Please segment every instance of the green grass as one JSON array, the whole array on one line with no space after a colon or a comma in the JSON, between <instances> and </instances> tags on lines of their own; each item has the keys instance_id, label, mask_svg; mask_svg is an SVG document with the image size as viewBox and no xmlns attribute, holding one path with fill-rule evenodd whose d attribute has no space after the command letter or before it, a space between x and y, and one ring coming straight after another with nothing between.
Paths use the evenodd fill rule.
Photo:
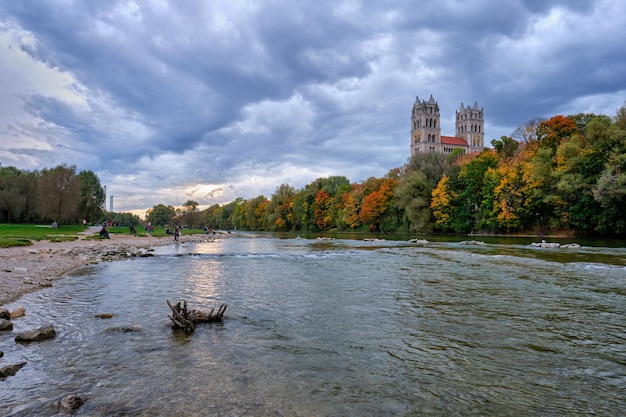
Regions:
<instances>
[{"instance_id":1,"label":"green grass","mask_svg":"<svg viewBox=\"0 0 626 417\"><path fill-rule=\"evenodd\" d=\"M64 225L59 228L53 228L49 225L15 224L0 224L0 248L4 248L20 246L31 246L33 241L49 240L51 242L75 241L79 238L78 234L86 230L89 227L80 225ZM109 234L129 234L129 228L125 226L120 228L114 227L108 227ZM152 231L152 236L158 237L167 236L165 227L157 227ZM201 234L205 232L200 229L183 229L183 235L190 234ZM88 235L83 238L93 240L105 239L97 233ZM137 236L143 237L148 236L144 228L137 226Z\"/></svg>"},{"instance_id":2,"label":"green grass","mask_svg":"<svg viewBox=\"0 0 626 417\"><path fill-rule=\"evenodd\" d=\"M4 248L18 246L29 246L34 241L48 240L52 242L73 241L78 239L78 233L82 232L88 228L81 225L65 225L58 228L53 228L48 225L16 224L0 224L0 247Z\"/></svg>"}]
</instances>

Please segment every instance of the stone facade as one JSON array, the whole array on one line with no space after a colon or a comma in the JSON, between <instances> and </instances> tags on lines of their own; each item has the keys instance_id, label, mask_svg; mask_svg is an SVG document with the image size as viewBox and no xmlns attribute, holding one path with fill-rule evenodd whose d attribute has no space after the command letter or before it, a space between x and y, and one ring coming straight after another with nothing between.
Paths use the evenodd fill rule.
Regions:
<instances>
[{"instance_id":1,"label":"stone facade","mask_svg":"<svg viewBox=\"0 0 626 417\"><path fill-rule=\"evenodd\" d=\"M456 111L455 136L441 136L441 118L438 104L431 95L428 101L421 100L417 96L413 106L411 120L411 156L418 153L435 152L448 154L456 148L462 148L465 154L481 152L484 148L484 118L483 109L475 102L473 107L460 105L460 109Z\"/></svg>"}]
</instances>

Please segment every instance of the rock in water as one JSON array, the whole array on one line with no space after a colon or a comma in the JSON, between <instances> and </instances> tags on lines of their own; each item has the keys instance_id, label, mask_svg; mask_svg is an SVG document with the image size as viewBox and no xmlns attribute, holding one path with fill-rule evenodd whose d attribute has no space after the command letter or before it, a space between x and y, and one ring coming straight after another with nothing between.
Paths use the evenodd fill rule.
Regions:
<instances>
[{"instance_id":1,"label":"rock in water","mask_svg":"<svg viewBox=\"0 0 626 417\"><path fill-rule=\"evenodd\" d=\"M17 364L5 366L1 368L0 369L0 378L4 378L6 377L15 375L25 364L26 366L26 362L22 362Z\"/></svg>"},{"instance_id":2,"label":"rock in water","mask_svg":"<svg viewBox=\"0 0 626 417\"><path fill-rule=\"evenodd\" d=\"M55 338L56 334L54 327L50 324L37 329L21 333L16 336L15 341L25 343L45 340Z\"/></svg>"},{"instance_id":3,"label":"rock in water","mask_svg":"<svg viewBox=\"0 0 626 417\"><path fill-rule=\"evenodd\" d=\"M13 325L9 320L2 318L0 318L0 331L9 331L13 330Z\"/></svg>"},{"instance_id":4,"label":"rock in water","mask_svg":"<svg viewBox=\"0 0 626 417\"><path fill-rule=\"evenodd\" d=\"M77 395L69 395L61 400L59 403L59 408L66 413L73 414L84 404L85 400Z\"/></svg>"},{"instance_id":5,"label":"rock in water","mask_svg":"<svg viewBox=\"0 0 626 417\"><path fill-rule=\"evenodd\" d=\"M10 318L12 319L24 316L25 314L25 310L24 306L20 306L10 312Z\"/></svg>"}]
</instances>

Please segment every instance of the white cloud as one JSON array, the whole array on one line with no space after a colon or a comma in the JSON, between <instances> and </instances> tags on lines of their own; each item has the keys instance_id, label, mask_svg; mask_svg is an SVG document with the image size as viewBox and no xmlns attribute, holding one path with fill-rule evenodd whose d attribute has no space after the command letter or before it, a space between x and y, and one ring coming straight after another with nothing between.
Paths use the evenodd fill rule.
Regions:
<instances>
[{"instance_id":1,"label":"white cloud","mask_svg":"<svg viewBox=\"0 0 626 417\"><path fill-rule=\"evenodd\" d=\"M0 163L32 170L63 163L94 171L115 197L116 210L144 210L160 203L179 206L190 197L204 206L262 194L269 196L283 182L299 188L322 176L343 175L355 182L383 174L407 161L409 154L409 119L415 96L433 96L440 104L444 134L453 134L455 109L476 102L485 109L487 141L505 135L532 117L589 112L613 115L624 99L626 60L623 50L626 4L617 0L536 2L483 0L469 4L449 1L420 4L404 1L381 4L351 0L327 2L170 2L160 1L64 2L0 2Z\"/></svg>"}]
</instances>

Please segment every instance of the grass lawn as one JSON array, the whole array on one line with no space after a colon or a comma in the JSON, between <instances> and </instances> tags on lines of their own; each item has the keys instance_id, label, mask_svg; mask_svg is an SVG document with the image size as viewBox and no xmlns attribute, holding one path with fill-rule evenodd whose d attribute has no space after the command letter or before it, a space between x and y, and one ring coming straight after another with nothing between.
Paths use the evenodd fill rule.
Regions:
<instances>
[{"instance_id":1,"label":"grass lawn","mask_svg":"<svg viewBox=\"0 0 626 417\"><path fill-rule=\"evenodd\" d=\"M78 233L83 232L88 227L80 225L65 225L58 228L53 228L48 225L16 224L0 224L0 247L4 248L16 246L27 246L31 245L33 241L48 240L52 242L71 241L78 239Z\"/></svg>"},{"instance_id":2,"label":"grass lawn","mask_svg":"<svg viewBox=\"0 0 626 417\"><path fill-rule=\"evenodd\" d=\"M48 240L52 242L73 241L78 239L78 234L86 230L89 227L80 225L64 225L58 228L53 228L49 225L17 224L0 224L0 248L5 248L17 246L31 246L33 241ZM118 228L113 226L107 228L111 234L129 234L129 228L125 226ZM156 237L167 236L165 227L158 227L153 230L151 234ZM205 232L198 229L184 229L183 234L200 234ZM84 237L87 239L99 240L104 238L97 233ZM137 236L147 236L146 232L143 228L137 227Z\"/></svg>"}]
</instances>

